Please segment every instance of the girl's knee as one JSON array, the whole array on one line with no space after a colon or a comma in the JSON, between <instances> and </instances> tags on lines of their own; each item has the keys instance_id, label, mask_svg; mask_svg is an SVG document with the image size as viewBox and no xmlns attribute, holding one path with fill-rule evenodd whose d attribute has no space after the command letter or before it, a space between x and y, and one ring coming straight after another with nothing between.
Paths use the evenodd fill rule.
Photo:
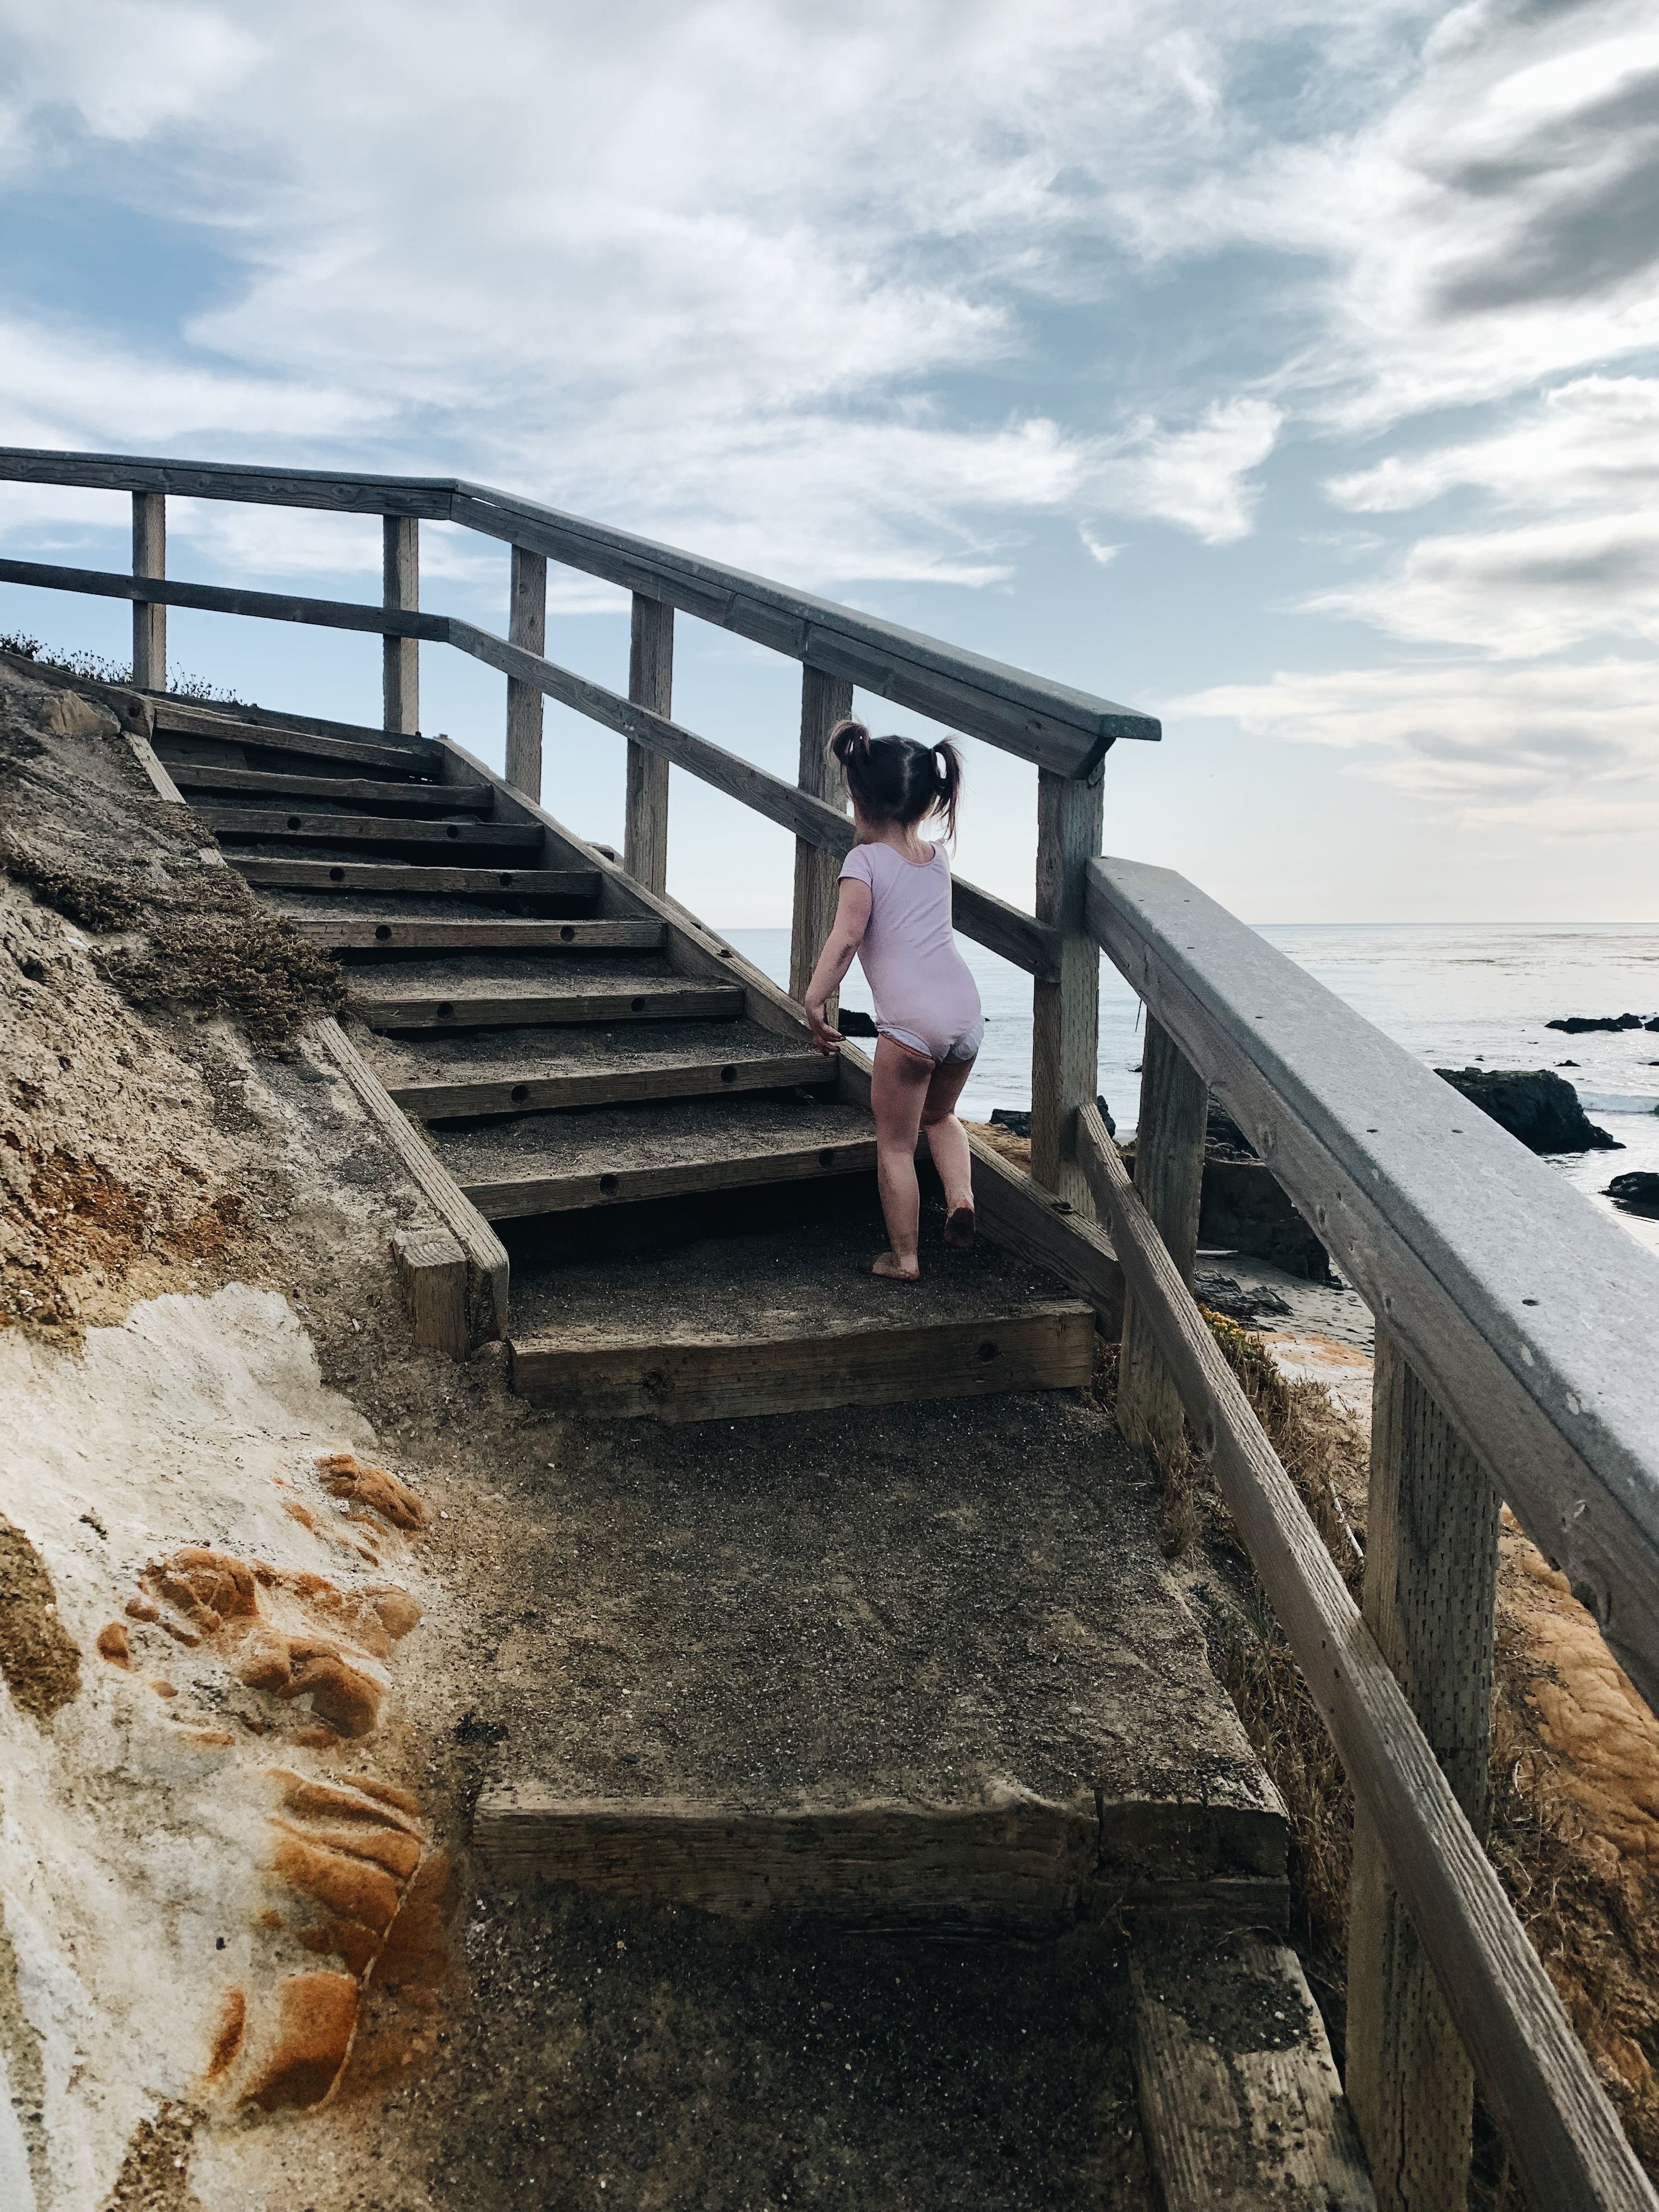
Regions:
<instances>
[{"instance_id":1,"label":"girl's knee","mask_svg":"<svg viewBox=\"0 0 1659 2212\"><path fill-rule=\"evenodd\" d=\"M921 1123L924 1127L932 1129L956 1121L957 1117L954 1108L939 1108L924 1105L921 1115Z\"/></svg>"}]
</instances>

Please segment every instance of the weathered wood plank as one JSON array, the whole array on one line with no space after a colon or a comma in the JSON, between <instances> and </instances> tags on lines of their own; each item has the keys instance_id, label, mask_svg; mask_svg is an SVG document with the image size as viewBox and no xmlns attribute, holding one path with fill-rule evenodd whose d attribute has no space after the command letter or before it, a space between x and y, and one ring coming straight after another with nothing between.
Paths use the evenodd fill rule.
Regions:
<instances>
[{"instance_id":1,"label":"weathered wood plank","mask_svg":"<svg viewBox=\"0 0 1659 2212\"><path fill-rule=\"evenodd\" d=\"M993 1806L886 1803L760 1811L752 1807L676 1798L570 1800L532 1783L486 1788L473 1809L472 1843L496 1881L566 1883L624 1906L676 1905L742 1918L811 1910L856 1924L1050 1927L1073 1920L1090 1885L1097 1824L1091 1798L1067 1807L1021 1796Z\"/></svg>"},{"instance_id":2,"label":"weathered wood plank","mask_svg":"<svg viewBox=\"0 0 1659 2212\"><path fill-rule=\"evenodd\" d=\"M1095 1310L1101 1335L1110 1341L1121 1333L1125 1290L1123 1273L1108 1238L1095 1224L1012 1166L984 1141L969 1133L976 1218L981 1231L1007 1249L1051 1271Z\"/></svg>"},{"instance_id":3,"label":"weathered wood plank","mask_svg":"<svg viewBox=\"0 0 1659 2212\"><path fill-rule=\"evenodd\" d=\"M1202 1183L1207 1108L1207 1088L1153 1015L1146 1015L1133 1183L1139 1194L1185 1283L1190 1287L1194 1279ZM1158 1346L1155 1329L1132 1291L1126 1297L1119 1373L1118 1422L1128 1443L1164 1460L1177 1452L1183 1438L1181 1395Z\"/></svg>"},{"instance_id":4,"label":"weathered wood plank","mask_svg":"<svg viewBox=\"0 0 1659 2212\"><path fill-rule=\"evenodd\" d=\"M228 702L216 702L210 705L168 695L152 702L158 730L174 735L222 736L237 742L278 747L310 738L371 747L370 759L394 774L441 775L444 757L442 747L434 739L383 732L375 726Z\"/></svg>"},{"instance_id":5,"label":"weathered wood plank","mask_svg":"<svg viewBox=\"0 0 1659 2212\"><path fill-rule=\"evenodd\" d=\"M589 872L576 870L503 869L273 859L232 854L229 861L249 883L268 887L341 892L455 894L482 897L541 898L576 904L590 900L598 893L598 878Z\"/></svg>"},{"instance_id":6,"label":"weathered wood plank","mask_svg":"<svg viewBox=\"0 0 1659 2212\"><path fill-rule=\"evenodd\" d=\"M411 515L387 514L383 519L384 609L401 616L414 612L419 606L419 520ZM404 632L385 635L383 654L384 719L386 729L410 734L419 731L418 641Z\"/></svg>"},{"instance_id":7,"label":"weathered wood plank","mask_svg":"<svg viewBox=\"0 0 1659 2212\"><path fill-rule=\"evenodd\" d=\"M314 919L295 914L286 917L299 932L322 948L343 951L540 951L576 953L624 951L648 952L662 949L664 926L653 921L509 921L381 919Z\"/></svg>"},{"instance_id":8,"label":"weathered wood plank","mask_svg":"<svg viewBox=\"0 0 1659 2212\"><path fill-rule=\"evenodd\" d=\"M1075 1157L1075 1121L1079 1106L1095 1097L1097 1089L1099 951L1085 922L1085 869L1100 851L1103 794L1100 775L1072 781L1045 769L1039 771L1036 901L1037 917L1056 933L1056 973L1034 983L1030 1171L1035 1180L1087 1216L1093 1200Z\"/></svg>"},{"instance_id":9,"label":"weathered wood plank","mask_svg":"<svg viewBox=\"0 0 1659 2212\"><path fill-rule=\"evenodd\" d=\"M1486 2100L1509 2146L1530 2202L1570 2210L1659 2206L1545 1972L1387 1662L1362 1619L1133 1186L1096 1107L1079 1116L1079 1147L1131 1287L1157 1328L1159 1344L1254 1564L1354 1788L1358 1804L1384 1842L1389 1873L1429 1955Z\"/></svg>"},{"instance_id":10,"label":"weathered wood plank","mask_svg":"<svg viewBox=\"0 0 1659 2212\"><path fill-rule=\"evenodd\" d=\"M1131 1949L1131 1977L1135 1996L1134 2056L1144 2135L1167 2212L1376 2212L1376 2201L1357 2142L1322 2023L1295 1952L1244 1935L1199 1944L1182 1933L1164 1941L1139 1940Z\"/></svg>"},{"instance_id":11,"label":"weathered wood plank","mask_svg":"<svg viewBox=\"0 0 1659 2212\"><path fill-rule=\"evenodd\" d=\"M844 854L798 836L795 847L790 974L790 997L801 1000L832 924L838 901L838 875ZM844 816L848 798L843 774L828 750L828 738L837 723L851 715L853 690L851 684L808 666L803 670L798 787ZM838 992L826 1002L826 1018L832 1028L837 1019Z\"/></svg>"},{"instance_id":12,"label":"weathered wood plank","mask_svg":"<svg viewBox=\"0 0 1659 2212\"><path fill-rule=\"evenodd\" d=\"M447 1230L394 1232L392 1242L416 1343L465 1359L471 1348L467 1320L467 1258L459 1243Z\"/></svg>"},{"instance_id":13,"label":"weathered wood plank","mask_svg":"<svg viewBox=\"0 0 1659 2212\"><path fill-rule=\"evenodd\" d=\"M320 797L343 805L356 802L389 811L468 812L487 817L493 808L493 795L487 787L474 785L413 785L403 781L286 774L277 771L197 764L184 760L175 763L174 781L181 791L250 794L277 800Z\"/></svg>"},{"instance_id":14,"label":"weathered wood plank","mask_svg":"<svg viewBox=\"0 0 1659 2212\"><path fill-rule=\"evenodd\" d=\"M555 1172L489 1182L467 1181L461 1185L482 1214L490 1220L531 1217L635 1201L872 1172L876 1158L873 1136L867 1139L766 1152L737 1152L727 1157L679 1159L644 1167L619 1167L599 1173L564 1174Z\"/></svg>"},{"instance_id":15,"label":"weathered wood plank","mask_svg":"<svg viewBox=\"0 0 1659 2212\"><path fill-rule=\"evenodd\" d=\"M304 813L246 806L216 805L209 802L193 809L220 836L317 843L362 843L447 853L458 848L471 851L487 849L503 854L538 850L540 840L535 831L514 824L470 820L460 823L340 813Z\"/></svg>"},{"instance_id":16,"label":"weathered wood plank","mask_svg":"<svg viewBox=\"0 0 1659 2212\"><path fill-rule=\"evenodd\" d=\"M167 684L167 625L165 604L135 597L132 615L133 654L133 684L139 690L165 690ZM135 580L163 579L166 574L166 496L155 492L135 491L132 495L132 568Z\"/></svg>"},{"instance_id":17,"label":"weathered wood plank","mask_svg":"<svg viewBox=\"0 0 1659 2212\"><path fill-rule=\"evenodd\" d=\"M451 1119L690 1097L811 1085L823 1089L835 1082L834 1067L814 1051L795 1054L774 1054L700 1064L627 1062L608 1069L550 1077L526 1073L520 1078L426 1084L393 1083L389 1091L399 1105L425 1119Z\"/></svg>"},{"instance_id":18,"label":"weathered wood plank","mask_svg":"<svg viewBox=\"0 0 1659 2212\"><path fill-rule=\"evenodd\" d=\"M507 782L533 801L539 799L543 772L544 702L540 689L509 676L507 687L506 776ZM539 656L545 651L547 563L544 556L515 546L512 549L508 641Z\"/></svg>"},{"instance_id":19,"label":"weathered wood plank","mask_svg":"<svg viewBox=\"0 0 1659 2212\"><path fill-rule=\"evenodd\" d=\"M143 599L156 604L382 635L391 638L447 642L449 618L440 615L396 611L365 605L172 580L138 580L118 573L0 559L0 580L130 600Z\"/></svg>"},{"instance_id":20,"label":"weathered wood plank","mask_svg":"<svg viewBox=\"0 0 1659 2212\"><path fill-rule=\"evenodd\" d=\"M631 737L626 750L624 865L629 876L657 896L665 893L668 841L669 762ZM635 592L631 607L629 700L666 720L672 713L674 609L661 601Z\"/></svg>"},{"instance_id":21,"label":"weathered wood plank","mask_svg":"<svg viewBox=\"0 0 1659 2212\"><path fill-rule=\"evenodd\" d=\"M439 747L423 745L418 750L342 739L262 726L242 727L233 725L180 726L183 718L166 709L159 717L155 738L161 756L173 762L191 761L204 766L234 767L254 775L262 771L246 767L246 755L252 750L274 753L283 758L314 759L375 769L374 780L416 794L437 787L431 780L440 765Z\"/></svg>"},{"instance_id":22,"label":"weathered wood plank","mask_svg":"<svg viewBox=\"0 0 1659 2212\"><path fill-rule=\"evenodd\" d=\"M737 1418L853 1404L863 1407L1023 1390L1085 1386L1092 1370L1094 1315L1083 1303L1033 1304L966 1322L906 1324L899 1314L889 1326L811 1324L760 1338L614 1339L599 1329L514 1342L514 1388L522 1395L569 1413L604 1419L653 1416L671 1422Z\"/></svg>"},{"instance_id":23,"label":"weathered wood plank","mask_svg":"<svg viewBox=\"0 0 1659 2212\"><path fill-rule=\"evenodd\" d=\"M185 496L369 514L402 513L438 520L450 520L454 481L313 470L273 470L253 465L204 464L170 459L20 448L0 448L0 480L55 483L118 490L150 490Z\"/></svg>"},{"instance_id":24,"label":"weathered wood plank","mask_svg":"<svg viewBox=\"0 0 1659 2212\"><path fill-rule=\"evenodd\" d=\"M1389 1328L1377 1325L1363 1612L1475 1832L1484 1833L1492 1699L1498 1498L1488 1477L1414 1376ZM1472 2151L1473 2075L1425 1956L1389 1879L1382 1842L1364 1814L1357 1816L1349 1916L1348 2090L1385 2212L1437 2212L1467 2203Z\"/></svg>"},{"instance_id":25,"label":"weathered wood plank","mask_svg":"<svg viewBox=\"0 0 1659 2212\"><path fill-rule=\"evenodd\" d=\"M506 1336L509 1283L509 1259L499 1238L387 1093L385 1087L332 1017L324 1017L311 1024L307 1035L349 1085L374 1127L465 1255L468 1278L467 1339L469 1346Z\"/></svg>"},{"instance_id":26,"label":"weathered wood plank","mask_svg":"<svg viewBox=\"0 0 1659 2212\"><path fill-rule=\"evenodd\" d=\"M690 987L676 980L639 980L621 988L524 984L459 988L446 997L426 988L389 989L382 983L363 983L351 994L350 1010L372 1030L491 1028L695 1020L730 1021L742 1018L744 993L734 986Z\"/></svg>"},{"instance_id":27,"label":"weathered wood plank","mask_svg":"<svg viewBox=\"0 0 1659 2212\"><path fill-rule=\"evenodd\" d=\"M1561 1566L1648 1701L1659 1707L1659 1397L1651 1388L1653 1314L1659 1310L1659 1263L1554 1172L1290 960L1174 872L1112 859L1091 870L1090 920L1109 955L1201 1073L1380 1321L1394 1329L1413 1370L1481 1459L1535 1543Z\"/></svg>"}]
</instances>

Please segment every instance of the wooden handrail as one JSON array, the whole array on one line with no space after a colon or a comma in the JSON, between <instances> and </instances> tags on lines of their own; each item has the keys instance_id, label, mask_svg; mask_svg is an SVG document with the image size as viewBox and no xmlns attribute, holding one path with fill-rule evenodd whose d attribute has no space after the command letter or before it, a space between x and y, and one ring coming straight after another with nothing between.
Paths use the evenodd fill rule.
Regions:
<instances>
[{"instance_id":1,"label":"wooden handrail","mask_svg":"<svg viewBox=\"0 0 1659 2212\"><path fill-rule=\"evenodd\" d=\"M834 807L633 701L460 617L167 580L161 582L103 571L0 559L0 580L451 645L540 694L555 698L744 803L809 843L843 855L855 842L852 823ZM969 882L953 883L953 919L962 932L1044 981L1058 973L1058 933L1042 921Z\"/></svg>"},{"instance_id":2,"label":"wooden handrail","mask_svg":"<svg viewBox=\"0 0 1659 2212\"><path fill-rule=\"evenodd\" d=\"M1540 1549L1560 1565L1647 1701L1659 1709L1659 1401L1653 1389L1653 1318L1659 1310L1659 1264L1492 1121L1296 964L1174 872L1104 858L1089 869L1088 920L1108 955L1224 1104L1376 1315L1391 1331Z\"/></svg>"},{"instance_id":3,"label":"wooden handrail","mask_svg":"<svg viewBox=\"0 0 1659 2212\"><path fill-rule=\"evenodd\" d=\"M1093 1104L1080 1112L1078 1156L1106 1218L1129 1288L1153 1334L1363 1808L1383 1839L1389 1865L1532 2204L1566 2212L1653 2212L1658 2203L1551 1984L1408 1705L1234 1376L1212 1339Z\"/></svg>"},{"instance_id":4,"label":"wooden handrail","mask_svg":"<svg viewBox=\"0 0 1659 2212\"><path fill-rule=\"evenodd\" d=\"M1161 733L1157 719L745 572L464 480L204 464L154 458L0 447L0 479L453 521L674 606L932 717L1064 776L1088 776L1120 738L1157 740Z\"/></svg>"}]
</instances>

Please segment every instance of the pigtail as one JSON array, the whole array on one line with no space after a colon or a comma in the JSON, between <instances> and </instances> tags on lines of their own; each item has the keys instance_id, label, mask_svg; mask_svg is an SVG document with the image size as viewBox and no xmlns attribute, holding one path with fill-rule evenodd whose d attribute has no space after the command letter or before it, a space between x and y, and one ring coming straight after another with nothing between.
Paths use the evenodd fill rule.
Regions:
<instances>
[{"instance_id":1,"label":"pigtail","mask_svg":"<svg viewBox=\"0 0 1659 2212\"><path fill-rule=\"evenodd\" d=\"M872 741L867 726L855 719L847 718L839 721L831 731L828 741L828 750L845 771L849 770L855 755L867 762Z\"/></svg>"},{"instance_id":2,"label":"pigtail","mask_svg":"<svg viewBox=\"0 0 1659 2212\"><path fill-rule=\"evenodd\" d=\"M963 775L962 758L957 749L948 738L933 746L932 751L935 778L935 795L933 810L943 818L947 838L954 842L957 832L957 814Z\"/></svg>"}]
</instances>

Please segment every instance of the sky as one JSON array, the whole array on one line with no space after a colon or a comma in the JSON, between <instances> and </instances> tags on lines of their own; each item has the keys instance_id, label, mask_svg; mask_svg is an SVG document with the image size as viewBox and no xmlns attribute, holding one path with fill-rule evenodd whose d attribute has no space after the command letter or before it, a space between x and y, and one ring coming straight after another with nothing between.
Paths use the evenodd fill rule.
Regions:
<instances>
[{"instance_id":1,"label":"sky","mask_svg":"<svg viewBox=\"0 0 1659 2212\"><path fill-rule=\"evenodd\" d=\"M319 1L0 0L0 443L475 477L760 572L1161 716L1162 744L1119 744L1106 761L1106 849L1176 867L1251 921L1626 921L1659 919L1659 25L1649 0L1545 5L1230 0L623 0ZM179 577L377 599L380 535L374 520L173 500L168 567ZM377 641L173 611L174 668L262 704L378 721ZM669 887L718 926L787 922L790 840L675 772ZM682 615L676 639L676 719L793 778L799 668ZM970 742L959 870L1029 907L1035 838L1035 770ZM125 497L0 484L0 551L118 568L131 558ZM550 706L544 802L587 836L621 838L622 740ZM422 603L506 629L507 551L448 526L422 526ZM621 690L628 665L625 596L556 569L548 653ZM500 764L504 684L447 647L422 649L422 720ZM0 629L125 659L131 620L118 605L0 586ZM873 700L878 728L929 727Z\"/></svg>"}]
</instances>

